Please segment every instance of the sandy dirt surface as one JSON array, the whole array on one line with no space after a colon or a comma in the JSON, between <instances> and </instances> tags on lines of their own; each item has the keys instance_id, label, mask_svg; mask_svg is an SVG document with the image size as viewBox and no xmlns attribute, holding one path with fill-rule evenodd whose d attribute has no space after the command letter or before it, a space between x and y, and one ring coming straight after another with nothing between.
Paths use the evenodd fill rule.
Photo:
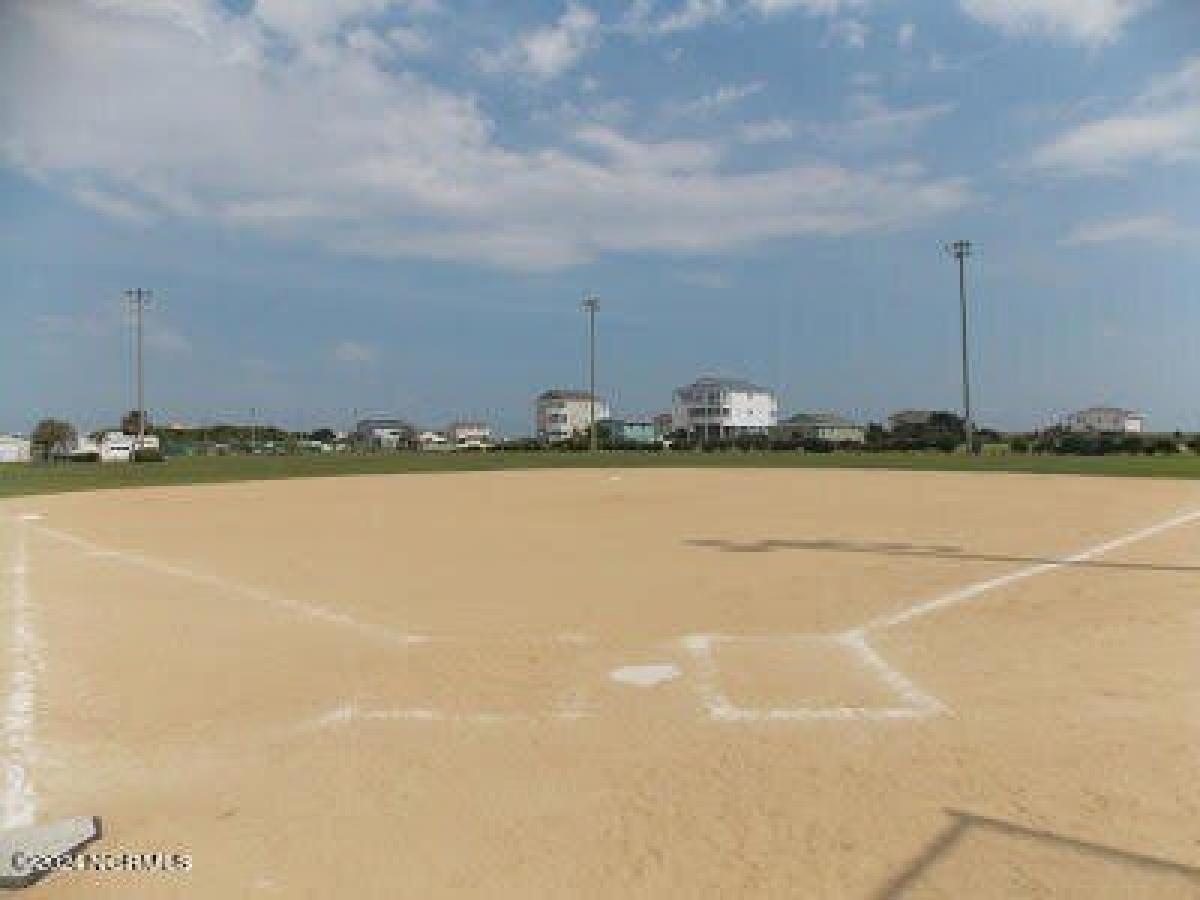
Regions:
<instances>
[{"instance_id":1,"label":"sandy dirt surface","mask_svg":"<svg viewBox=\"0 0 1200 900\"><path fill-rule=\"evenodd\" d=\"M328 479L24 498L0 505L0 746L6 761L4 821L99 814L106 832L92 852L189 854L187 872L57 873L28 892L33 897L810 897L815 898L1200 897L1200 486L1183 482L1035 476L794 470L516 472ZM619 668L653 665L651 683L611 678Z\"/></svg>"}]
</instances>

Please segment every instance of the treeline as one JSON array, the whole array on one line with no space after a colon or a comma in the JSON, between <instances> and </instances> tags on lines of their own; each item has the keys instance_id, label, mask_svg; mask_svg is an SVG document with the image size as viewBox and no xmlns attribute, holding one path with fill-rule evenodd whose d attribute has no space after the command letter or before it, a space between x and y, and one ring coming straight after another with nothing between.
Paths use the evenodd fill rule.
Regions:
<instances>
[{"instance_id":1,"label":"treeline","mask_svg":"<svg viewBox=\"0 0 1200 900\"><path fill-rule=\"evenodd\" d=\"M1014 438L1009 442L1013 452L1030 452L1038 454L1089 456L1116 455L1173 455L1184 451L1200 453L1200 435L1187 438L1179 431L1171 435L1108 434L1076 433L1056 429L1031 435Z\"/></svg>"}]
</instances>

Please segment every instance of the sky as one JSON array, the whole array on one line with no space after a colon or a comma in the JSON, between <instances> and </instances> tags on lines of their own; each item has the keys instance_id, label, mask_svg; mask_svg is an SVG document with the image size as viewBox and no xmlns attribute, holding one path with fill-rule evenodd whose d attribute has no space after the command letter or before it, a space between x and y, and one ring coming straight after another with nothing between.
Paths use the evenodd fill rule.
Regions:
<instances>
[{"instance_id":1,"label":"sky","mask_svg":"<svg viewBox=\"0 0 1200 900\"><path fill-rule=\"evenodd\" d=\"M347 427L357 415L390 414L435 427L460 417L487 418L508 436L531 433L533 396L545 388L587 386L585 291L598 293L598 390L626 417L669 409L672 389L703 375L742 376L776 389L783 413L830 410L873 422L902 407L957 409L961 402L957 273L943 243L969 238L970 335L976 420L1003 429L1031 429L1092 403L1128 406L1147 414L1147 428L1200 430L1200 296L1200 5L1188 0L304 0L6 0L0 10L0 431L27 432L41 416L63 416L84 429L115 423L133 403L126 288L154 292L146 318L146 403L155 422L270 421L292 428Z\"/></svg>"}]
</instances>

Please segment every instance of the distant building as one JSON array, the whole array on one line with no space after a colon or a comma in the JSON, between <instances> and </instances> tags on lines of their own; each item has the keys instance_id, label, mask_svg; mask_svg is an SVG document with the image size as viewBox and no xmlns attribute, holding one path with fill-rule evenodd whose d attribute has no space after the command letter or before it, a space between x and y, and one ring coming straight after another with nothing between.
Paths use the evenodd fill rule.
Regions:
<instances>
[{"instance_id":1,"label":"distant building","mask_svg":"<svg viewBox=\"0 0 1200 900\"><path fill-rule=\"evenodd\" d=\"M67 455L76 458L85 458L97 459L101 462L128 462L132 460L135 446L138 441L137 435L128 435L118 431L110 431L102 434L100 438L81 437L77 442L76 447ZM161 450L158 436L148 433L144 438L143 448L151 452Z\"/></svg>"},{"instance_id":2,"label":"distant building","mask_svg":"<svg viewBox=\"0 0 1200 900\"><path fill-rule=\"evenodd\" d=\"M535 404L535 427L538 440L550 443L566 441L579 433L586 432L590 425L592 410L592 395L587 391L555 389L546 391L537 397ZM595 400L595 415L597 422L611 416L608 402L597 396Z\"/></svg>"},{"instance_id":3,"label":"distant building","mask_svg":"<svg viewBox=\"0 0 1200 900\"><path fill-rule=\"evenodd\" d=\"M1107 434L1141 434L1144 429L1144 416L1136 412L1120 408L1099 406L1086 409L1073 413L1067 417L1067 429L1073 432Z\"/></svg>"},{"instance_id":4,"label":"distant building","mask_svg":"<svg viewBox=\"0 0 1200 900\"><path fill-rule=\"evenodd\" d=\"M777 424L778 404L773 392L741 379L704 377L674 392L673 421L675 428L704 439L716 439L768 433L770 428Z\"/></svg>"},{"instance_id":5,"label":"distant building","mask_svg":"<svg viewBox=\"0 0 1200 900\"><path fill-rule=\"evenodd\" d=\"M830 413L816 413L812 414L797 414L781 421L771 434L782 440L820 440L835 443L864 443L866 438L865 428L844 417Z\"/></svg>"},{"instance_id":6,"label":"distant building","mask_svg":"<svg viewBox=\"0 0 1200 900\"><path fill-rule=\"evenodd\" d=\"M888 416L888 426L891 431L901 430L905 428L922 428L930 425L932 419L937 413L931 410L901 410Z\"/></svg>"},{"instance_id":7,"label":"distant building","mask_svg":"<svg viewBox=\"0 0 1200 900\"><path fill-rule=\"evenodd\" d=\"M612 443L621 444L653 445L658 442L660 437L653 421L647 420L631 420L608 418L598 421L597 425L599 433Z\"/></svg>"},{"instance_id":8,"label":"distant building","mask_svg":"<svg viewBox=\"0 0 1200 900\"><path fill-rule=\"evenodd\" d=\"M417 438L417 444L421 450L447 450L451 445L445 433L429 430L421 431Z\"/></svg>"},{"instance_id":9,"label":"distant building","mask_svg":"<svg viewBox=\"0 0 1200 900\"><path fill-rule=\"evenodd\" d=\"M413 425L401 419L387 418L371 418L358 421L355 431L355 439L371 449L395 450L412 446L419 432Z\"/></svg>"},{"instance_id":10,"label":"distant building","mask_svg":"<svg viewBox=\"0 0 1200 900\"><path fill-rule=\"evenodd\" d=\"M0 463L12 463L27 462L31 461L32 447L30 439L17 435L0 434Z\"/></svg>"},{"instance_id":11,"label":"distant building","mask_svg":"<svg viewBox=\"0 0 1200 900\"><path fill-rule=\"evenodd\" d=\"M446 436L452 449L470 450L489 449L493 444L491 427L485 423L474 421L457 421L448 426Z\"/></svg>"}]
</instances>

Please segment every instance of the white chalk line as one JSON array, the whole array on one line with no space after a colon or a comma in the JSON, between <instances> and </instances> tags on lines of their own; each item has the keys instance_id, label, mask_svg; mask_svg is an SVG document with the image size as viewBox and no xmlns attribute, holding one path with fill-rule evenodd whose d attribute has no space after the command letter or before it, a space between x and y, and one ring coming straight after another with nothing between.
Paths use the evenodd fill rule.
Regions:
<instances>
[{"instance_id":1,"label":"white chalk line","mask_svg":"<svg viewBox=\"0 0 1200 900\"><path fill-rule=\"evenodd\" d=\"M402 722L492 725L515 724L531 724L539 722L575 721L592 715L590 711L565 707L545 713L484 711L451 711L434 708L411 707L393 708L366 707L353 703L344 703L301 724L299 731L312 731L347 727L353 724L377 722Z\"/></svg>"},{"instance_id":2,"label":"white chalk line","mask_svg":"<svg viewBox=\"0 0 1200 900\"><path fill-rule=\"evenodd\" d=\"M976 598L1003 587L1075 564L1086 562L1113 551L1150 538L1182 525L1200 520L1200 510L1193 510L1104 542L1061 559L1032 565L994 578L984 580L949 592L896 613L875 618L855 630L864 632L894 627Z\"/></svg>"},{"instance_id":3,"label":"white chalk line","mask_svg":"<svg viewBox=\"0 0 1200 900\"><path fill-rule=\"evenodd\" d=\"M378 624L362 622L346 614L314 604L283 597L222 577L158 559L139 552L122 551L102 546L60 529L40 524L38 532L74 547L90 558L109 559L157 573L212 586L224 593L248 598L258 603L280 608L317 622L357 632L364 637L408 648L423 645L471 645L479 643L481 639L467 635L445 635L404 633ZM594 714L594 710L583 690L573 690L565 695L551 713L453 712L435 709L419 708L363 710L352 704L340 706L312 721L320 724L335 725L343 721L399 720L415 721L470 722L484 724L552 719L577 720ZM488 637L488 643L525 642L556 644L578 647L593 643L592 636L576 632L561 633L532 638L526 636ZM312 726L311 721L300 727Z\"/></svg>"},{"instance_id":4,"label":"white chalk line","mask_svg":"<svg viewBox=\"0 0 1200 900\"><path fill-rule=\"evenodd\" d=\"M921 689L906 675L888 663L868 641L867 633L899 625L967 601L1008 585L1090 559L1200 519L1200 510L1193 510L1080 551L1062 559L1033 565L1007 574L963 587L891 615L878 617L856 628L841 633L752 636L688 635L678 639L694 664L696 690L711 719L725 722L851 720L885 721L925 717L948 711L941 701ZM870 671L902 701L903 705L878 707L858 706L774 708L758 709L736 706L719 687L720 676L712 650L714 642L754 641L831 642L850 651L863 669ZM347 615L315 605L279 598L231 581L144 556L104 548L60 530L39 526L40 531L76 546L93 556L110 557L166 574L211 584L319 620L405 645L473 640L448 636L400 634L383 626L362 623ZM400 721L497 723L543 721L549 719L575 720L596 714L585 693L576 690L549 713L455 712L429 708L364 709L350 702L309 721L304 727L329 727L357 721ZM566 633L547 638L565 644L584 644L592 641L588 635Z\"/></svg>"},{"instance_id":5,"label":"white chalk line","mask_svg":"<svg viewBox=\"0 0 1200 900\"><path fill-rule=\"evenodd\" d=\"M120 551L102 546L59 529L39 524L37 531L48 537L73 546L92 558L111 559L158 573L211 586L228 595L240 596L260 604L284 610L310 620L354 632L370 640L403 646L424 643L432 639L429 635L403 633L380 624L363 622L347 614L320 605L272 594L217 575L202 572L135 552Z\"/></svg>"},{"instance_id":6,"label":"white chalk line","mask_svg":"<svg viewBox=\"0 0 1200 900\"><path fill-rule=\"evenodd\" d=\"M9 829L33 825L38 805L31 772L36 756L34 739L37 680L43 661L33 615L29 583L28 525L23 517L15 526L14 548L9 580L9 612L8 659L11 667L5 693L0 734L4 755L4 792L0 802L0 828Z\"/></svg>"},{"instance_id":7,"label":"white chalk line","mask_svg":"<svg viewBox=\"0 0 1200 900\"><path fill-rule=\"evenodd\" d=\"M701 701L711 719L720 722L801 722L862 720L867 721L890 721L920 718L942 712L945 708L938 700L920 690L904 675L884 661L860 633L838 634L800 634L751 637L710 634L685 636L679 640L683 648L690 654L696 671L694 681ZM861 666L878 676L904 703L893 706L842 706L751 708L735 705L719 686L720 676L713 652L713 644L744 641L791 643L829 643L848 649Z\"/></svg>"}]
</instances>

